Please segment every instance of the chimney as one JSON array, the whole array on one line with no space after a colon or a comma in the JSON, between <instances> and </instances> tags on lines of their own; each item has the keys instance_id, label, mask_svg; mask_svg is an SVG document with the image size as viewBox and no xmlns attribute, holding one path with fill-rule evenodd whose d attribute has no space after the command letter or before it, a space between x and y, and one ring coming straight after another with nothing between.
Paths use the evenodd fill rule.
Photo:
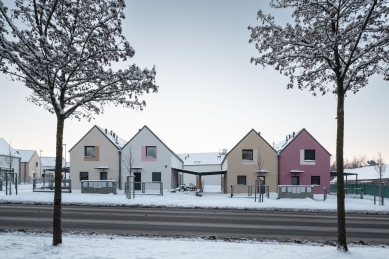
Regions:
<instances>
[{"instance_id":1,"label":"chimney","mask_svg":"<svg viewBox=\"0 0 389 259\"><path fill-rule=\"evenodd\" d=\"M227 154L227 149L223 149L222 154L225 155Z\"/></svg>"},{"instance_id":2,"label":"chimney","mask_svg":"<svg viewBox=\"0 0 389 259\"><path fill-rule=\"evenodd\" d=\"M293 137L295 137L295 132L293 132Z\"/></svg>"},{"instance_id":3,"label":"chimney","mask_svg":"<svg viewBox=\"0 0 389 259\"><path fill-rule=\"evenodd\" d=\"M107 132L107 128L105 128L105 134L107 134L108 130Z\"/></svg>"},{"instance_id":4,"label":"chimney","mask_svg":"<svg viewBox=\"0 0 389 259\"><path fill-rule=\"evenodd\" d=\"M262 135L261 134L258 130L258 135Z\"/></svg>"},{"instance_id":5,"label":"chimney","mask_svg":"<svg viewBox=\"0 0 389 259\"><path fill-rule=\"evenodd\" d=\"M286 135L286 143L288 140L288 135Z\"/></svg>"},{"instance_id":6,"label":"chimney","mask_svg":"<svg viewBox=\"0 0 389 259\"><path fill-rule=\"evenodd\" d=\"M113 137L115 140L115 133L113 133Z\"/></svg>"},{"instance_id":7,"label":"chimney","mask_svg":"<svg viewBox=\"0 0 389 259\"><path fill-rule=\"evenodd\" d=\"M113 131L111 129L110 134L111 136L113 132Z\"/></svg>"},{"instance_id":8,"label":"chimney","mask_svg":"<svg viewBox=\"0 0 389 259\"><path fill-rule=\"evenodd\" d=\"M290 140L291 136L289 133L289 138Z\"/></svg>"}]
</instances>

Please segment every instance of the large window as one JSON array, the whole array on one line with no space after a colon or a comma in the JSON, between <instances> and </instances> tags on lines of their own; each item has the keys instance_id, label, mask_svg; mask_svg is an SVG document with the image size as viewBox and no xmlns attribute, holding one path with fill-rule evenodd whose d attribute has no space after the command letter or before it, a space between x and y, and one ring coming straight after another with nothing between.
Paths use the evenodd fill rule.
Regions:
<instances>
[{"instance_id":1,"label":"large window","mask_svg":"<svg viewBox=\"0 0 389 259\"><path fill-rule=\"evenodd\" d=\"M161 182L161 172L152 172L152 182Z\"/></svg>"},{"instance_id":2,"label":"large window","mask_svg":"<svg viewBox=\"0 0 389 259\"><path fill-rule=\"evenodd\" d=\"M311 176L311 185L320 185L320 176Z\"/></svg>"},{"instance_id":3,"label":"large window","mask_svg":"<svg viewBox=\"0 0 389 259\"><path fill-rule=\"evenodd\" d=\"M84 180L88 180L89 176L88 178L89 173L87 172L80 172L80 181Z\"/></svg>"},{"instance_id":4,"label":"large window","mask_svg":"<svg viewBox=\"0 0 389 259\"><path fill-rule=\"evenodd\" d=\"M244 150L246 149L242 150L242 160L248 160L252 161L253 159L253 150Z\"/></svg>"},{"instance_id":5,"label":"large window","mask_svg":"<svg viewBox=\"0 0 389 259\"><path fill-rule=\"evenodd\" d=\"M95 157L95 146L85 146L85 150L84 155L86 157Z\"/></svg>"},{"instance_id":6,"label":"large window","mask_svg":"<svg viewBox=\"0 0 389 259\"><path fill-rule=\"evenodd\" d=\"M237 176L237 184L242 185L246 185L246 176Z\"/></svg>"},{"instance_id":7,"label":"large window","mask_svg":"<svg viewBox=\"0 0 389 259\"><path fill-rule=\"evenodd\" d=\"M157 156L157 150L156 146L146 146L146 157L151 157L156 158Z\"/></svg>"},{"instance_id":8,"label":"large window","mask_svg":"<svg viewBox=\"0 0 389 259\"><path fill-rule=\"evenodd\" d=\"M100 172L100 180L107 180L107 172Z\"/></svg>"},{"instance_id":9,"label":"large window","mask_svg":"<svg viewBox=\"0 0 389 259\"><path fill-rule=\"evenodd\" d=\"M315 150L304 150L304 160L307 161L315 161Z\"/></svg>"}]
</instances>

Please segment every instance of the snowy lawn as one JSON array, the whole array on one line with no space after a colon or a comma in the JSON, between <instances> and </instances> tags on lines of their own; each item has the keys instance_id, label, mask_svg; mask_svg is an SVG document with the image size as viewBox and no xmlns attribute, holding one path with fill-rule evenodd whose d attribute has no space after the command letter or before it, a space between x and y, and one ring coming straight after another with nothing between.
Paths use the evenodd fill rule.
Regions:
<instances>
[{"instance_id":1,"label":"snowy lawn","mask_svg":"<svg viewBox=\"0 0 389 259\"><path fill-rule=\"evenodd\" d=\"M280 258L317 259L326 258L352 259L373 258L377 259L384 258L388 258L389 248L384 246L369 246L349 245L349 253L338 252L334 246L325 246L312 243L303 244L268 242L236 242L214 241L198 239L149 238L133 237L124 237L101 235L93 235L89 236L65 234L63 238L63 244L56 247L51 246L51 236L42 234L6 233L0 233L0 242L2 245L1 258L13 259L19 258L23 259L27 258L56 259L60 258L89 259L137 258L141 259L176 258L196 258L207 259L224 258L228 259L233 258Z\"/></svg>"},{"instance_id":2,"label":"snowy lawn","mask_svg":"<svg viewBox=\"0 0 389 259\"><path fill-rule=\"evenodd\" d=\"M254 202L254 197L248 198L241 195L236 195L232 198L227 194L217 192L215 187L211 186L204 187L209 192L204 192L202 197L196 197L194 192L180 192L172 193L165 189L163 196L147 195L136 195L135 199L126 199L123 191L119 191L117 195L109 194L83 194L78 190L73 190L72 193L63 193L62 198L63 204L72 205L88 205L111 206L136 206L159 207L205 208L236 209L251 209L278 210L282 209L289 210L324 211L336 211L336 195L328 195L328 199L325 202L322 195L315 195L315 200L309 199L283 199L277 200L277 193L270 193L270 199L265 197L263 203ZM42 204L52 204L54 192L42 193L44 192L32 192L32 185L20 185L18 195L5 195L5 191L0 192L0 203L4 203L9 202L13 203ZM346 197L346 209L348 212L375 213L389 213L389 204L385 204L385 206L379 206L377 201L377 205L374 205L372 197L365 195L363 199L359 199L359 195ZM388 199L385 203L389 203Z\"/></svg>"}]
</instances>

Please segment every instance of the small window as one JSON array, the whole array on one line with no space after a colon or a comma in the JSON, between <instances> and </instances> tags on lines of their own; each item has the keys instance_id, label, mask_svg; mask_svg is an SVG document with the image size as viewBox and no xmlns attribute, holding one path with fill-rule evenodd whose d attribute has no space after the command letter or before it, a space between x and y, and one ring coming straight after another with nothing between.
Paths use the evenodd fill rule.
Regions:
<instances>
[{"instance_id":1,"label":"small window","mask_svg":"<svg viewBox=\"0 0 389 259\"><path fill-rule=\"evenodd\" d=\"M36 167L38 167L38 162L36 162Z\"/></svg>"},{"instance_id":2,"label":"small window","mask_svg":"<svg viewBox=\"0 0 389 259\"><path fill-rule=\"evenodd\" d=\"M246 176L237 176L237 184L240 185L246 185Z\"/></svg>"},{"instance_id":3,"label":"small window","mask_svg":"<svg viewBox=\"0 0 389 259\"><path fill-rule=\"evenodd\" d=\"M242 160L248 160L252 161L253 159L253 150L242 150Z\"/></svg>"},{"instance_id":4,"label":"small window","mask_svg":"<svg viewBox=\"0 0 389 259\"><path fill-rule=\"evenodd\" d=\"M156 146L147 146L146 149L146 157L151 157L156 158L157 156L157 150Z\"/></svg>"},{"instance_id":5,"label":"small window","mask_svg":"<svg viewBox=\"0 0 389 259\"><path fill-rule=\"evenodd\" d=\"M100 172L100 180L107 180L107 172Z\"/></svg>"},{"instance_id":6,"label":"small window","mask_svg":"<svg viewBox=\"0 0 389 259\"><path fill-rule=\"evenodd\" d=\"M87 157L95 157L95 146L85 146L85 152L84 156Z\"/></svg>"},{"instance_id":7,"label":"small window","mask_svg":"<svg viewBox=\"0 0 389 259\"><path fill-rule=\"evenodd\" d=\"M161 182L161 172L152 172L152 182Z\"/></svg>"},{"instance_id":8,"label":"small window","mask_svg":"<svg viewBox=\"0 0 389 259\"><path fill-rule=\"evenodd\" d=\"M307 161L315 161L315 150L304 150L304 160Z\"/></svg>"},{"instance_id":9,"label":"small window","mask_svg":"<svg viewBox=\"0 0 389 259\"><path fill-rule=\"evenodd\" d=\"M89 176L88 178L89 173L87 172L80 172L80 181L84 180L88 180Z\"/></svg>"},{"instance_id":10,"label":"small window","mask_svg":"<svg viewBox=\"0 0 389 259\"><path fill-rule=\"evenodd\" d=\"M311 176L311 185L320 185L320 176Z\"/></svg>"}]
</instances>

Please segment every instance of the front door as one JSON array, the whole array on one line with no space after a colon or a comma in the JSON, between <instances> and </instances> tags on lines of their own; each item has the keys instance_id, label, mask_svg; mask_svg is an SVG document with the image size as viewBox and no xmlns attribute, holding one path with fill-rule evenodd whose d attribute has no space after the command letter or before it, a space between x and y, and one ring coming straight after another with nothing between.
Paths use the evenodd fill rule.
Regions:
<instances>
[{"instance_id":1,"label":"front door","mask_svg":"<svg viewBox=\"0 0 389 259\"><path fill-rule=\"evenodd\" d=\"M100 180L107 180L107 172L100 172Z\"/></svg>"},{"instance_id":2,"label":"front door","mask_svg":"<svg viewBox=\"0 0 389 259\"><path fill-rule=\"evenodd\" d=\"M135 180L134 178L135 186L135 190L141 190L141 173L139 172L135 172L134 174L135 178L134 176Z\"/></svg>"},{"instance_id":3,"label":"front door","mask_svg":"<svg viewBox=\"0 0 389 259\"><path fill-rule=\"evenodd\" d=\"M299 185L299 176L292 176L292 185Z\"/></svg>"}]
</instances>

